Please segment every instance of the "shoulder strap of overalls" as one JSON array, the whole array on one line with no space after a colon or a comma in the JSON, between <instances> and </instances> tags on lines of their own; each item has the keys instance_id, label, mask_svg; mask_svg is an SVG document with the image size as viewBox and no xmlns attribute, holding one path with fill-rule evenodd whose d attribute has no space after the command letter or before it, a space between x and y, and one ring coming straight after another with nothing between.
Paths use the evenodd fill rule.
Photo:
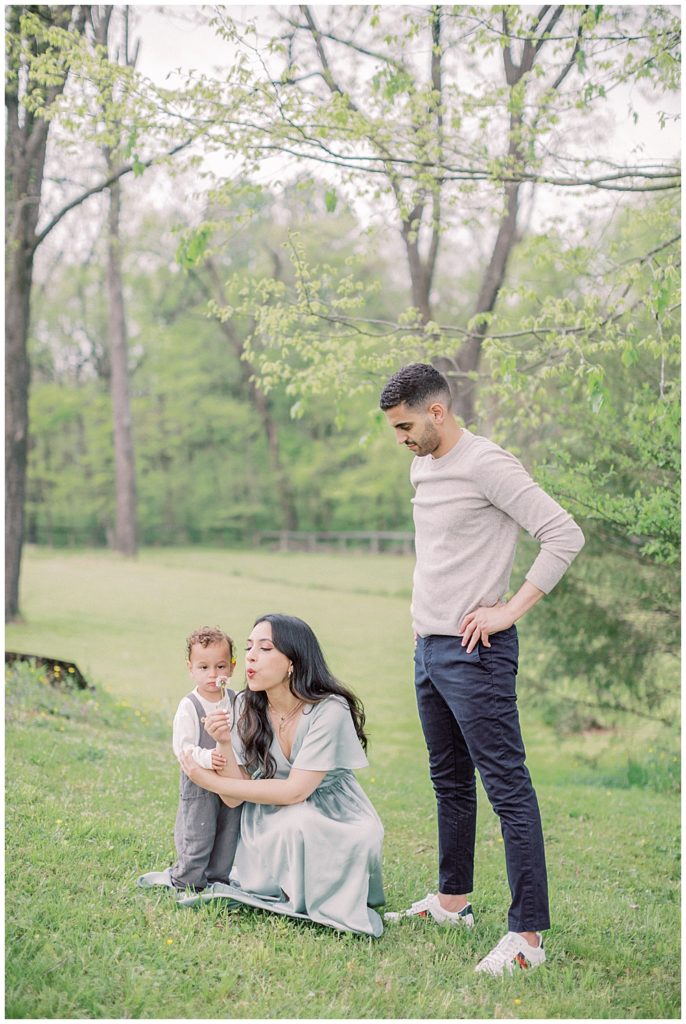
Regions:
<instances>
[{"instance_id":1,"label":"shoulder strap of overalls","mask_svg":"<svg viewBox=\"0 0 686 1024\"><path fill-rule=\"evenodd\" d=\"M200 701L192 691L187 696L194 706L196 710L198 717L200 733L199 735L198 746L207 749L215 746L215 741L204 728L204 719L206 714L205 710Z\"/></svg>"}]
</instances>

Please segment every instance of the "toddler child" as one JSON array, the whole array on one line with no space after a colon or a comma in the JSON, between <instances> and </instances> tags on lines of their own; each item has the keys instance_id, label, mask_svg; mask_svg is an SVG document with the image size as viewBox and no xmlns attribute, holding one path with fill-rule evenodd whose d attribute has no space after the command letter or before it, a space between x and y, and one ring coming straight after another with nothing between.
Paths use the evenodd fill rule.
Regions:
<instances>
[{"instance_id":1,"label":"toddler child","mask_svg":"<svg viewBox=\"0 0 686 1024\"><path fill-rule=\"evenodd\" d=\"M138 879L137 884L143 887L161 885L181 890L190 887L199 891L214 882L228 883L240 831L241 807L229 808L217 795L199 787L181 770L179 800L174 833L178 861L164 872L149 872ZM191 633L186 642L188 671L195 684L194 689L181 700L174 718L172 744L174 753L179 761L183 752L189 751L199 766L219 770L225 765L225 759L215 748L215 741L204 728L205 717L212 711L226 710L232 719L236 693L226 686L235 666L233 640L219 628L203 627Z\"/></svg>"}]
</instances>

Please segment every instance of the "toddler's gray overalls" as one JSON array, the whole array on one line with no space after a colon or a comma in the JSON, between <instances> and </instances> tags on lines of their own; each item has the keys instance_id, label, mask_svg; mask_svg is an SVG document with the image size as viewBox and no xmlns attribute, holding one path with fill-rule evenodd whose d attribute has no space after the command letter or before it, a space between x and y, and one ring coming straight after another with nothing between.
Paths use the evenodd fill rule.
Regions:
<instances>
[{"instance_id":1,"label":"toddler's gray overalls","mask_svg":"<svg viewBox=\"0 0 686 1024\"><path fill-rule=\"evenodd\" d=\"M180 776L180 796L174 832L174 837L178 858L177 863L169 870L174 887L181 888L188 886L201 889L214 882L228 883L240 832L241 807L229 808L218 795L195 785L182 770ZM198 745L204 749L213 749L217 743L205 730L203 719L206 713L194 693L189 693L188 697L194 705L198 715L200 730ZM235 692L228 690L233 706L235 699Z\"/></svg>"}]
</instances>

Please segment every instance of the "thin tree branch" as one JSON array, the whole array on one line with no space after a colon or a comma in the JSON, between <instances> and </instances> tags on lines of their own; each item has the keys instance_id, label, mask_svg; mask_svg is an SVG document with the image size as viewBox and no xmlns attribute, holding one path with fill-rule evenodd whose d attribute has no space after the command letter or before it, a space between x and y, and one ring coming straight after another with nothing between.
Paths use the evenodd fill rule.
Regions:
<instances>
[{"instance_id":1,"label":"thin tree branch","mask_svg":"<svg viewBox=\"0 0 686 1024\"><path fill-rule=\"evenodd\" d=\"M587 177L560 176L504 169L500 171L476 166L455 167L449 164L392 155L386 151L381 154L351 154L339 153L327 146L320 138L310 137L301 128L298 139L286 139L282 142L255 146L256 150L263 152L282 152L302 160L311 160L350 170L359 170L362 162L366 173L388 176L390 172L399 180L415 181L414 171L437 170L436 183L441 184L452 181L489 181L500 184L530 182L570 188L586 186L636 192L680 188L681 176L679 168L665 164L661 170L647 170L657 165L628 166L612 174L599 174ZM263 134L269 134L269 129L256 123L241 122L226 120L225 125L238 128L251 128ZM612 183L635 179L656 184L626 185ZM319 149L328 156L322 156L310 150ZM205 123L209 128L217 126L208 119ZM299 144L306 146L308 150L294 149ZM395 168L399 167L407 168L407 173ZM376 163L384 166L372 166Z\"/></svg>"},{"instance_id":2,"label":"thin tree branch","mask_svg":"<svg viewBox=\"0 0 686 1024\"><path fill-rule=\"evenodd\" d=\"M322 36L316 25L310 9L308 5L301 5L300 9L304 16L308 24L309 30L313 38L315 45L324 73L324 78L331 91L335 92L342 96L346 95L334 78L322 43ZM352 101L348 96L348 102L353 110L358 110Z\"/></svg>"},{"instance_id":3,"label":"thin tree branch","mask_svg":"<svg viewBox=\"0 0 686 1024\"><path fill-rule=\"evenodd\" d=\"M536 42L534 48L536 56L544 44L551 38L550 34L554 26L561 16L564 10L564 5L559 5L556 9L544 30ZM534 34L540 25L543 18L550 8L548 5L542 9L533 28Z\"/></svg>"},{"instance_id":4,"label":"thin tree branch","mask_svg":"<svg viewBox=\"0 0 686 1024\"><path fill-rule=\"evenodd\" d=\"M132 171L134 167L133 161L121 166L121 167L98 185L86 190L79 196L65 205L49 222L43 230L35 236L31 249L33 253L65 215L91 197L102 192L124 176ZM188 147L195 139L191 138L177 145L163 155L152 157L140 163L143 168L148 168L159 161L170 157Z\"/></svg>"},{"instance_id":5,"label":"thin tree branch","mask_svg":"<svg viewBox=\"0 0 686 1024\"><path fill-rule=\"evenodd\" d=\"M351 39L343 39L331 33L319 29L318 33L321 38L326 39L339 45L344 46L357 52L364 56L379 60L400 71L406 70L405 65L391 56L380 53L366 48L355 42ZM286 18L287 23L296 30L301 30L306 29L313 31L309 19L307 25L301 24L291 19Z\"/></svg>"}]
</instances>

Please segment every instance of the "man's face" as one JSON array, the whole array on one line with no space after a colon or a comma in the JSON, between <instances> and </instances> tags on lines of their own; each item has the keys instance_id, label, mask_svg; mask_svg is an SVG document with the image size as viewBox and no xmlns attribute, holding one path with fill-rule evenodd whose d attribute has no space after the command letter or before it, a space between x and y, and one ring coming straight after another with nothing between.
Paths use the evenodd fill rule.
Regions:
<instances>
[{"instance_id":1,"label":"man's face","mask_svg":"<svg viewBox=\"0 0 686 1024\"><path fill-rule=\"evenodd\" d=\"M435 403L425 409L409 407L405 402L385 411L385 417L395 432L397 442L404 445L416 455L420 457L429 455L437 450L441 442L441 437L438 426L442 421L442 416L437 416L436 410L443 408Z\"/></svg>"}]
</instances>

